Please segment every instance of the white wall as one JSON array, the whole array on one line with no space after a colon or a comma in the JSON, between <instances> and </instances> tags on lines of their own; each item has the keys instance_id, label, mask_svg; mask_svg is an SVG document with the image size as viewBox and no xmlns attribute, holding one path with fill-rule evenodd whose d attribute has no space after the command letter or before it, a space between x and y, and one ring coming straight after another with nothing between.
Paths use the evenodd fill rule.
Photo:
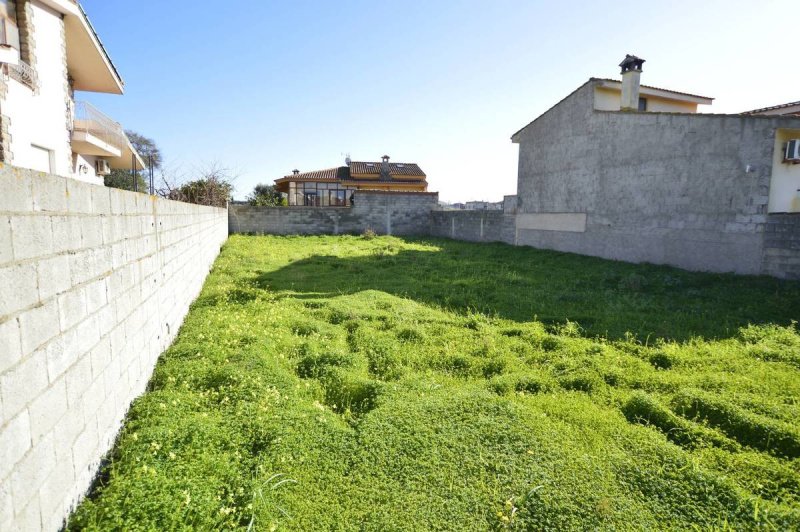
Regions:
<instances>
[{"instance_id":1,"label":"white wall","mask_svg":"<svg viewBox=\"0 0 800 532\"><path fill-rule=\"evenodd\" d=\"M1 113L10 118L11 151L13 155L12 164L26 168L36 168L41 159L31 147L32 144L54 151L54 172L59 175L72 175L72 153L67 125L67 106L66 67L64 61L63 22L60 14L35 0L32 4L32 19L34 30L34 43L35 68L39 81L39 88L37 92L16 80L9 78L7 96L0 106Z\"/></svg>"},{"instance_id":2,"label":"white wall","mask_svg":"<svg viewBox=\"0 0 800 532\"><path fill-rule=\"evenodd\" d=\"M0 285L3 291L0 300L0 530L58 530L71 509L87 491L104 454L110 449L130 402L144 390L158 356L172 341L228 233L226 210L164 200L8 166L0 165Z\"/></svg>"},{"instance_id":3,"label":"white wall","mask_svg":"<svg viewBox=\"0 0 800 532\"><path fill-rule=\"evenodd\" d=\"M784 129L779 129L776 133L774 148L769 200L769 213L800 213L800 164L794 164L784 163L785 145L789 139L800 139L800 130Z\"/></svg>"},{"instance_id":4,"label":"white wall","mask_svg":"<svg viewBox=\"0 0 800 532\"><path fill-rule=\"evenodd\" d=\"M72 169L72 177L86 182L103 185L103 177L96 174L96 161L98 157L89 155L77 154L73 154L74 162ZM81 172L81 168L82 164L87 170L85 174Z\"/></svg>"}]
</instances>

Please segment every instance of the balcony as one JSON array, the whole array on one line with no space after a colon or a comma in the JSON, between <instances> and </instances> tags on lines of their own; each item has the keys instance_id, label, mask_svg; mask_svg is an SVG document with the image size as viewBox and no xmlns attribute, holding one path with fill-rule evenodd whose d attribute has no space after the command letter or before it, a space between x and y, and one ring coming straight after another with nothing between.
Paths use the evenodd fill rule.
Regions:
<instances>
[{"instance_id":1,"label":"balcony","mask_svg":"<svg viewBox=\"0 0 800 532\"><path fill-rule=\"evenodd\" d=\"M86 102L75 102L74 115L72 126L72 139L71 143L73 152L83 155L100 157L107 160L112 169L131 169L135 165L140 169L144 167L144 162L130 143L121 125Z\"/></svg>"},{"instance_id":2,"label":"balcony","mask_svg":"<svg viewBox=\"0 0 800 532\"><path fill-rule=\"evenodd\" d=\"M12 79L14 79L27 86L33 91L37 91L39 87L39 84L36 72L30 65L18 59L17 64L7 63L4 66L6 75Z\"/></svg>"},{"instance_id":3,"label":"balcony","mask_svg":"<svg viewBox=\"0 0 800 532\"><path fill-rule=\"evenodd\" d=\"M75 106L72 135L72 149L77 153L105 157L121 157L122 148L127 144L127 139L120 125L86 102L76 102Z\"/></svg>"}]
</instances>

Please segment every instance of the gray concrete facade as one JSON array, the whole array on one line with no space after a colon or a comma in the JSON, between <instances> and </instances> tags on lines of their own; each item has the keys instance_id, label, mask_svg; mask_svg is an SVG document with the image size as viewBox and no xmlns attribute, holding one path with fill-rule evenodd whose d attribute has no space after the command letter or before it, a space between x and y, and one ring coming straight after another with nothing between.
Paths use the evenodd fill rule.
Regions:
<instances>
[{"instance_id":1,"label":"gray concrete facade","mask_svg":"<svg viewBox=\"0 0 800 532\"><path fill-rule=\"evenodd\" d=\"M797 273L783 270L773 262L765 268L765 238L776 129L800 129L800 118L780 117L668 113L596 111L593 104L594 80L589 81L511 138L520 145L519 159L516 243L633 262L667 264L693 270L797 277ZM567 220L566 215L583 217L583 224L576 218ZM798 250L784 250L787 259ZM548 221L542 215L558 215Z\"/></svg>"}]
</instances>

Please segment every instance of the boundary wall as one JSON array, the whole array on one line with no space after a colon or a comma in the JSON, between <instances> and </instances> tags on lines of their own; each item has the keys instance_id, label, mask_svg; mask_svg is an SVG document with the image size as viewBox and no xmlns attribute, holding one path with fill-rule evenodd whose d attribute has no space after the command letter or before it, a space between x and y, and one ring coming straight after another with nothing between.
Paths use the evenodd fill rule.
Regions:
<instances>
[{"instance_id":1,"label":"boundary wall","mask_svg":"<svg viewBox=\"0 0 800 532\"><path fill-rule=\"evenodd\" d=\"M144 391L159 355L170 345L228 235L226 210L171 201L8 166L0 165L0 392L0 530L58 530L94 480L102 458L111 447L131 402Z\"/></svg>"},{"instance_id":2,"label":"boundary wall","mask_svg":"<svg viewBox=\"0 0 800 532\"><path fill-rule=\"evenodd\" d=\"M304 235L361 233L369 228L379 234L398 235L424 235L430 233L430 212L438 206L438 193L366 191L356 191L354 197L354 204L350 207L257 207L240 204L229 205L229 225L231 233L242 233L287 235L291 234Z\"/></svg>"}]
</instances>

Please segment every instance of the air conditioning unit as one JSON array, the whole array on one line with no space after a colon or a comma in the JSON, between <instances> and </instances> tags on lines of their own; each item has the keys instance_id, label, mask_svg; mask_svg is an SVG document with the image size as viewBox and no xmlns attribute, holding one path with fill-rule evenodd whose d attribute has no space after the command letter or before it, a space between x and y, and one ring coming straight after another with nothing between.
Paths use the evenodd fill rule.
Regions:
<instances>
[{"instance_id":1,"label":"air conditioning unit","mask_svg":"<svg viewBox=\"0 0 800 532\"><path fill-rule=\"evenodd\" d=\"M98 159L95 164L96 166L96 175L103 176L108 175L112 172L109 164L107 160L102 159Z\"/></svg>"},{"instance_id":2,"label":"air conditioning unit","mask_svg":"<svg viewBox=\"0 0 800 532\"><path fill-rule=\"evenodd\" d=\"M788 141L786 147L785 156L784 160L788 162L800 163L800 139L794 139Z\"/></svg>"}]
</instances>

